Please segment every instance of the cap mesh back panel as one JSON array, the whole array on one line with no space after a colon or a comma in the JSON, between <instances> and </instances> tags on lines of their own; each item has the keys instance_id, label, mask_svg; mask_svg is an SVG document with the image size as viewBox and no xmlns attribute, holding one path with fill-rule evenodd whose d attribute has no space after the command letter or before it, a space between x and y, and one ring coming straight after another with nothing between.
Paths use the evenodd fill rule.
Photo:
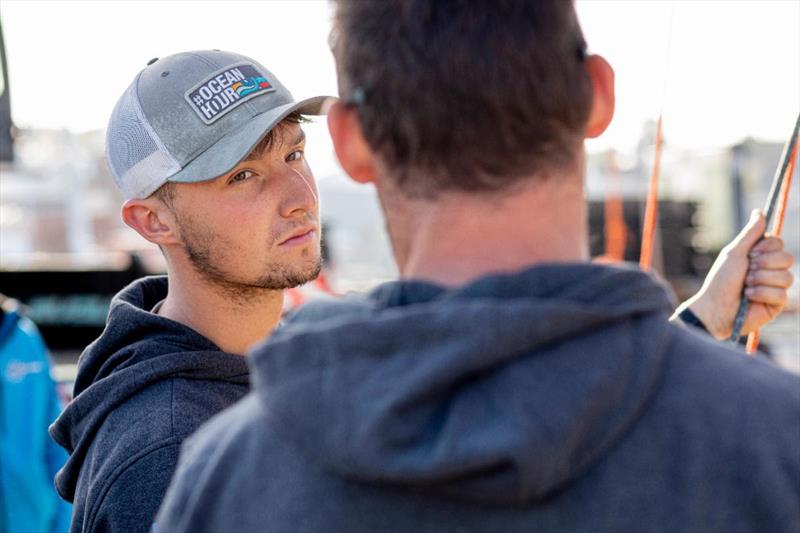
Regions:
<instances>
[{"instance_id":1,"label":"cap mesh back panel","mask_svg":"<svg viewBox=\"0 0 800 533\"><path fill-rule=\"evenodd\" d=\"M165 182L166 178L178 171L180 167L158 140L139 108L136 93L136 79L119 100L112 114L106 134L106 155L117 184L127 198L147 196Z\"/></svg>"},{"instance_id":2,"label":"cap mesh back panel","mask_svg":"<svg viewBox=\"0 0 800 533\"><path fill-rule=\"evenodd\" d=\"M150 136L146 128L142 125L133 102L135 87L135 82L126 91L119 101L112 114L107 132L108 161L118 181L132 167L159 149L157 144Z\"/></svg>"}]
</instances>

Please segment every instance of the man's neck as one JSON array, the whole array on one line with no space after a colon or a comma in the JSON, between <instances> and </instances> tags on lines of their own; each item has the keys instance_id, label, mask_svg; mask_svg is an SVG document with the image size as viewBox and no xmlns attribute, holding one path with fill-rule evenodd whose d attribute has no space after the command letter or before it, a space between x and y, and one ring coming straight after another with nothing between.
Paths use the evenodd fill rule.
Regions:
<instances>
[{"instance_id":1,"label":"man's neck","mask_svg":"<svg viewBox=\"0 0 800 533\"><path fill-rule=\"evenodd\" d=\"M157 314L187 325L213 342L225 352L243 355L254 345L265 338L277 325L281 315L283 300L283 291L256 290L247 299L240 295L232 298L219 288L191 274L181 275L174 271L169 274L169 293Z\"/></svg>"},{"instance_id":2,"label":"man's neck","mask_svg":"<svg viewBox=\"0 0 800 533\"><path fill-rule=\"evenodd\" d=\"M446 194L433 201L393 201L384 194L382 199L395 255L402 277L425 280L448 286L459 286L493 273L513 272L538 263L587 261L589 256L585 200L580 176L554 176L545 181L535 180L506 194Z\"/></svg>"}]
</instances>

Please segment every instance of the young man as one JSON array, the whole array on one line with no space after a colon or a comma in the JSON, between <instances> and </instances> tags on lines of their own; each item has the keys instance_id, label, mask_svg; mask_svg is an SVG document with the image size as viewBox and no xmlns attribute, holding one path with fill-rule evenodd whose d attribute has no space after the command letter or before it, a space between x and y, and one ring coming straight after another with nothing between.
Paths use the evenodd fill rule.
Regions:
<instances>
[{"instance_id":1,"label":"young man","mask_svg":"<svg viewBox=\"0 0 800 533\"><path fill-rule=\"evenodd\" d=\"M328 120L338 158L353 180L376 184L402 280L379 287L367 297L306 306L251 355L254 391L188 440L157 522L158 531L788 531L800 528L800 460L796 439L800 408L800 379L668 321L671 309L666 291L640 270L588 263L583 139L601 134L613 116L613 71L601 57L587 55L572 3L558 0L451 3L425 0L338 1L333 39L343 102L332 107ZM724 255L744 278L749 251L765 227L758 215ZM777 297L786 281L779 269L756 268L766 255L790 262L785 252L757 249L749 278L770 279ZM724 310L712 327L718 335L730 330L735 311ZM779 311L778 305L757 306L762 313Z\"/></svg>"},{"instance_id":2,"label":"young man","mask_svg":"<svg viewBox=\"0 0 800 533\"><path fill-rule=\"evenodd\" d=\"M168 277L150 277L133 283L113 299L105 332L80 356L74 399L51 428L52 437L72 454L55 481L59 492L67 501L74 501L72 532L148 532L176 463L180 442L206 420L244 395L248 389L248 368L241 354L275 327L281 314L283 290L313 279L320 269L320 231L316 185L304 157L304 135L298 123L300 114L320 114L324 97L295 102L287 89L262 65L245 56L213 50L178 54L148 63L117 103L107 131L107 159L126 200L121 212L125 222L149 241L160 246L167 261Z\"/></svg>"}]
</instances>

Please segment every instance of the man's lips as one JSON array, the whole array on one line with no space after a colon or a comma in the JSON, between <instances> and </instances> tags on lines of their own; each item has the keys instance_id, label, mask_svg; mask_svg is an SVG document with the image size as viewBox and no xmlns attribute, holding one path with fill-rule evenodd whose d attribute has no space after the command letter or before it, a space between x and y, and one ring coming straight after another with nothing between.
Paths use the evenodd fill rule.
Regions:
<instances>
[{"instance_id":1,"label":"man's lips","mask_svg":"<svg viewBox=\"0 0 800 533\"><path fill-rule=\"evenodd\" d=\"M304 244L308 242L313 238L316 231L315 227L307 227L299 230L295 232L287 238L279 243L279 246L291 245Z\"/></svg>"}]
</instances>

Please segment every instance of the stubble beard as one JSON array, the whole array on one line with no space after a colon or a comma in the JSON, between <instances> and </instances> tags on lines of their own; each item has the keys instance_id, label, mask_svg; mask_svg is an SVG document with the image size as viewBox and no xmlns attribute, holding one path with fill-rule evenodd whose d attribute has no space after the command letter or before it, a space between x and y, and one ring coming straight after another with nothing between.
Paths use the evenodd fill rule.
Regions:
<instances>
[{"instance_id":1,"label":"stubble beard","mask_svg":"<svg viewBox=\"0 0 800 533\"><path fill-rule=\"evenodd\" d=\"M225 252L221 252L224 244L221 240L210 232L193 228L186 231L191 226L182 224L183 247L195 271L208 283L235 301L246 302L266 291L276 291L296 287L314 279L319 275L322 267L322 257L318 252L313 260L302 260L295 264L282 262L266 262L262 275L249 279L241 279L231 275L224 267L226 263ZM303 256L307 257L314 253L312 250L304 250Z\"/></svg>"}]
</instances>

